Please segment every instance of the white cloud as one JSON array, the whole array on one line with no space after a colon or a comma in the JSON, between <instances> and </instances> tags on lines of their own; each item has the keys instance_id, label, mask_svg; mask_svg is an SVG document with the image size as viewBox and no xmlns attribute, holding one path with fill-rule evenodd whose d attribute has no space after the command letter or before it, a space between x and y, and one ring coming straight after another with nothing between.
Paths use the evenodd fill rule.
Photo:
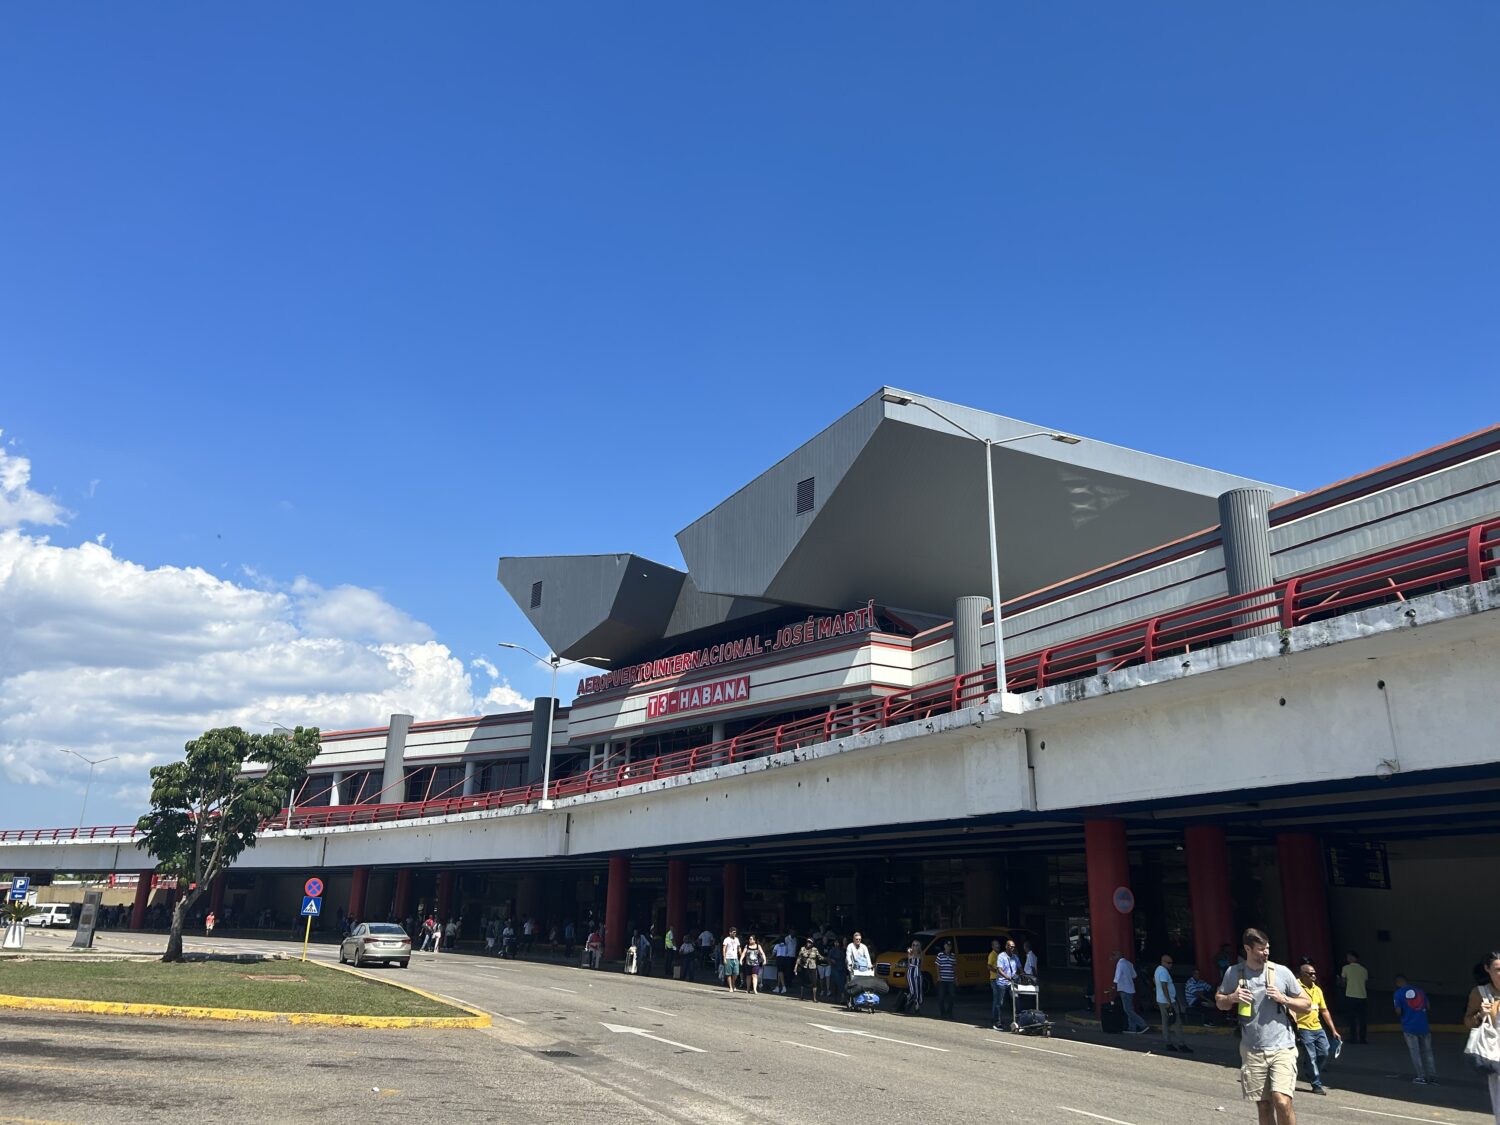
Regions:
<instances>
[{"instance_id":1,"label":"white cloud","mask_svg":"<svg viewBox=\"0 0 1500 1125\"><path fill-rule=\"evenodd\" d=\"M31 464L29 459L15 455L4 446L0 446L0 528L16 528L23 524L56 525L64 523L71 513L64 509L52 498L37 492L30 487Z\"/></svg>"},{"instance_id":2,"label":"white cloud","mask_svg":"<svg viewBox=\"0 0 1500 1125\"><path fill-rule=\"evenodd\" d=\"M270 719L334 730L379 725L394 711L425 720L530 707L487 661L474 661L475 673L434 637L432 630L369 589L345 585L326 588L302 577L286 586L245 567L242 584L195 567L147 567L116 556L102 541L63 547L13 526L0 530L0 776L13 786L76 783L88 767L57 750L64 747L91 758L119 755L96 772L94 789L99 805L114 799L126 808L144 810L148 767L180 756L184 742L211 726L231 724L263 730ZM58 523L67 513L29 489L30 465L0 450L0 512L15 523ZM8 800L25 800L12 788Z\"/></svg>"},{"instance_id":3,"label":"white cloud","mask_svg":"<svg viewBox=\"0 0 1500 1125\"><path fill-rule=\"evenodd\" d=\"M482 671L492 680L498 679L500 674L498 668L492 663L484 658L476 657L471 662L471 666Z\"/></svg>"}]
</instances>

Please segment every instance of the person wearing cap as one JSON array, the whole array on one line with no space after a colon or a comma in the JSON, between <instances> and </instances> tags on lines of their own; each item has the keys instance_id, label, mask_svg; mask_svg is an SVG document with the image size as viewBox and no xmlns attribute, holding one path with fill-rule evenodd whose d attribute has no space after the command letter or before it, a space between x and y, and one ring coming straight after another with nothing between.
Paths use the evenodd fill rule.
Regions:
<instances>
[{"instance_id":1,"label":"person wearing cap","mask_svg":"<svg viewBox=\"0 0 1500 1125\"><path fill-rule=\"evenodd\" d=\"M794 969L800 984L799 997L806 1000L810 991L812 1001L816 1004L818 991L819 965L825 960L811 934L804 939L803 946L795 958Z\"/></svg>"}]
</instances>

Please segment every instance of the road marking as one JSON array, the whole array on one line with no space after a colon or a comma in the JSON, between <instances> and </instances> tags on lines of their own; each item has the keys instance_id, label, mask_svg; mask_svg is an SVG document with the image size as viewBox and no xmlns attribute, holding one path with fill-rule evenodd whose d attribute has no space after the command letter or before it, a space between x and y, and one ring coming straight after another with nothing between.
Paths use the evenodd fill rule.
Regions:
<instances>
[{"instance_id":1,"label":"road marking","mask_svg":"<svg viewBox=\"0 0 1500 1125\"><path fill-rule=\"evenodd\" d=\"M1390 1118L1424 1123L1424 1125L1430 1125L1434 1122L1442 1122L1444 1118L1421 1118L1348 1106L1335 1107L1346 1111L1369 1114Z\"/></svg>"},{"instance_id":2,"label":"road marking","mask_svg":"<svg viewBox=\"0 0 1500 1125\"><path fill-rule=\"evenodd\" d=\"M860 1030L848 1028L841 1028L814 1023L810 1025L835 1034L857 1035L866 1038L890 1042L902 1045L944 1053L948 1053L948 1049L874 1034Z\"/></svg>"},{"instance_id":3,"label":"road marking","mask_svg":"<svg viewBox=\"0 0 1500 1125\"><path fill-rule=\"evenodd\" d=\"M577 990L572 989L559 986L548 986L552 990L568 993L577 994Z\"/></svg>"},{"instance_id":4,"label":"road marking","mask_svg":"<svg viewBox=\"0 0 1500 1125\"><path fill-rule=\"evenodd\" d=\"M803 1049L808 1049L841 1057L847 1058L852 1057L845 1053L810 1045L782 1039L781 1043L794 1046Z\"/></svg>"},{"instance_id":5,"label":"road marking","mask_svg":"<svg viewBox=\"0 0 1500 1125\"><path fill-rule=\"evenodd\" d=\"M1019 1042L994 1039L992 1042L1002 1046L1030 1050L1073 1058L1078 1057L1068 1053Z\"/></svg>"},{"instance_id":6,"label":"road marking","mask_svg":"<svg viewBox=\"0 0 1500 1125\"><path fill-rule=\"evenodd\" d=\"M651 1034L643 1029L601 1022L602 1026L613 1032L631 1034L650 1039L685 1050L696 1053L708 1053L703 1049L694 1047Z\"/></svg>"},{"instance_id":7,"label":"road marking","mask_svg":"<svg viewBox=\"0 0 1500 1125\"><path fill-rule=\"evenodd\" d=\"M501 1015L501 1018L520 1025L525 1026L525 1021L515 1017L506 1015Z\"/></svg>"},{"instance_id":8,"label":"road marking","mask_svg":"<svg viewBox=\"0 0 1500 1125\"><path fill-rule=\"evenodd\" d=\"M1130 1125L1130 1123L1121 1121L1120 1120L1085 1111L1066 1106L1058 1105L1056 1108L1115 1125Z\"/></svg>"},{"instance_id":9,"label":"road marking","mask_svg":"<svg viewBox=\"0 0 1500 1125\"><path fill-rule=\"evenodd\" d=\"M671 1018L675 1017L675 1013L667 1012L662 1010L649 1007L642 1005L638 1005L639 1010L650 1012Z\"/></svg>"}]
</instances>

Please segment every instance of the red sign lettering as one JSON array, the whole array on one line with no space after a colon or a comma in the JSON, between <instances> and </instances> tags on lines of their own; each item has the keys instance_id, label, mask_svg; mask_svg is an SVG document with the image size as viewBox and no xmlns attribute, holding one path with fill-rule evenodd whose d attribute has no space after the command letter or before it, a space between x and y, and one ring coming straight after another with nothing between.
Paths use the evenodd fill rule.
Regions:
<instances>
[{"instance_id":1,"label":"red sign lettering","mask_svg":"<svg viewBox=\"0 0 1500 1125\"><path fill-rule=\"evenodd\" d=\"M747 700L749 692L749 676L743 676L738 678L682 687L650 697L647 704L647 717L652 719L694 710Z\"/></svg>"}]
</instances>

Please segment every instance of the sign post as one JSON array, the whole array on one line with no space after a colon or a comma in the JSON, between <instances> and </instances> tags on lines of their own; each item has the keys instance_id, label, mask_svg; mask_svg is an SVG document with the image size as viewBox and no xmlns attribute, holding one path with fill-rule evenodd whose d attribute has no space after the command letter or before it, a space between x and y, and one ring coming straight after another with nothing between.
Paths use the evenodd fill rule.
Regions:
<instances>
[{"instance_id":1,"label":"sign post","mask_svg":"<svg viewBox=\"0 0 1500 1125\"><path fill-rule=\"evenodd\" d=\"M85 899L71 949L88 949L92 947L103 895L102 891L93 890L85 892Z\"/></svg>"},{"instance_id":2,"label":"sign post","mask_svg":"<svg viewBox=\"0 0 1500 1125\"><path fill-rule=\"evenodd\" d=\"M321 897L324 887L322 880L316 877L311 877L305 882L301 913L306 919L303 950L301 960L305 962L307 958L307 951L310 938L310 930L312 918L321 915Z\"/></svg>"}]
</instances>

